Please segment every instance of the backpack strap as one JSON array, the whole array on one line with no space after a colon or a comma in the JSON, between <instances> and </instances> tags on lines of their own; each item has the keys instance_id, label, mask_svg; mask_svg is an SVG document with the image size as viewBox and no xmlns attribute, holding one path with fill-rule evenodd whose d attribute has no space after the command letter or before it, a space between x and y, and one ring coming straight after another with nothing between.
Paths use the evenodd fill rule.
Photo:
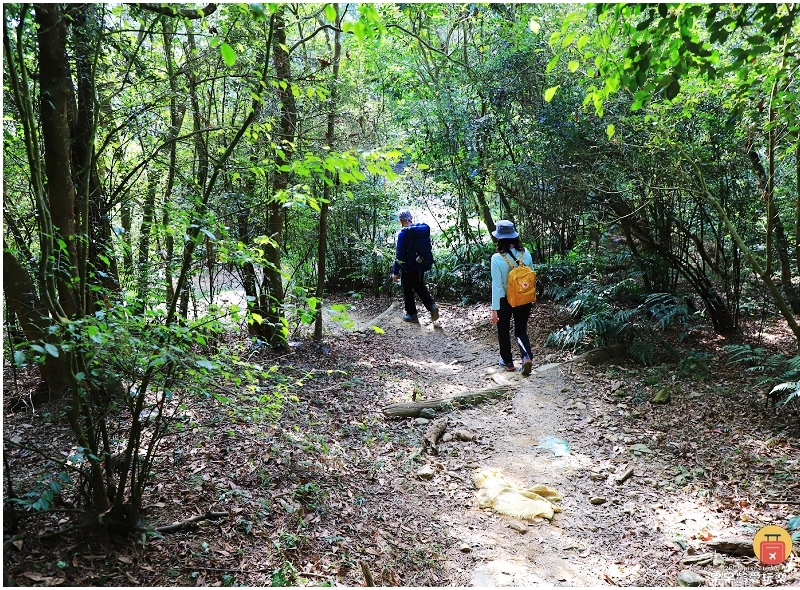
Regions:
<instances>
[{"instance_id":1,"label":"backpack strap","mask_svg":"<svg viewBox=\"0 0 800 590\"><path fill-rule=\"evenodd\" d=\"M512 258L516 264L516 265L511 262L506 256L505 253L500 253L501 255L512 268L516 266L522 266L522 262L516 259L513 254L509 251L508 252L508 253Z\"/></svg>"}]
</instances>

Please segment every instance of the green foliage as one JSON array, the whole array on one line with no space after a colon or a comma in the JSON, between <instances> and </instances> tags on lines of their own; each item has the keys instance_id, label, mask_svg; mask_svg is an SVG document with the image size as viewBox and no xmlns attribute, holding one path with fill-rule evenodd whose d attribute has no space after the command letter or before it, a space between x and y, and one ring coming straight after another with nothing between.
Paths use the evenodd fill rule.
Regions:
<instances>
[{"instance_id":1,"label":"green foliage","mask_svg":"<svg viewBox=\"0 0 800 590\"><path fill-rule=\"evenodd\" d=\"M19 497L9 498L5 498L5 502L14 505L37 512L47 512L51 507L54 499L56 495L60 494L64 485L72 483L72 479L67 471L61 471L54 475L48 473L39 478L30 490L26 492ZM49 462L45 467L52 466Z\"/></svg>"},{"instance_id":2,"label":"green foliage","mask_svg":"<svg viewBox=\"0 0 800 590\"><path fill-rule=\"evenodd\" d=\"M708 380L711 376L709 364L712 356L706 352L689 351L686 355L681 358L678 364L677 376L681 378L702 381Z\"/></svg>"},{"instance_id":3,"label":"green foliage","mask_svg":"<svg viewBox=\"0 0 800 590\"><path fill-rule=\"evenodd\" d=\"M434 286L437 298L472 301L483 300L490 291L491 281L489 263L493 250L493 244L471 244L449 249L436 248L434 252L435 266L426 274L429 285Z\"/></svg>"},{"instance_id":4,"label":"green foliage","mask_svg":"<svg viewBox=\"0 0 800 590\"><path fill-rule=\"evenodd\" d=\"M749 344L737 344L724 347L729 364L742 365L746 371L762 376L758 382L758 386L772 386L767 395L774 407L782 407L800 401L800 354L790 358L782 354L774 354L768 355L766 350L761 347L754 347Z\"/></svg>"},{"instance_id":5,"label":"green foliage","mask_svg":"<svg viewBox=\"0 0 800 590\"><path fill-rule=\"evenodd\" d=\"M652 364L660 347L671 353L675 352L658 332L685 323L688 318L688 309L671 294L659 293L642 296L641 288L633 278L624 278L616 282L602 283L592 276L599 267L597 261L584 257L573 255L568 259L562 259L551 265L543 265L539 271L546 285L546 292L556 301L562 304L569 318L575 322L548 335L544 345L562 348L571 348L576 351L622 343L630 355L644 364ZM632 308L620 307L620 303L640 300L639 305Z\"/></svg>"}]
</instances>

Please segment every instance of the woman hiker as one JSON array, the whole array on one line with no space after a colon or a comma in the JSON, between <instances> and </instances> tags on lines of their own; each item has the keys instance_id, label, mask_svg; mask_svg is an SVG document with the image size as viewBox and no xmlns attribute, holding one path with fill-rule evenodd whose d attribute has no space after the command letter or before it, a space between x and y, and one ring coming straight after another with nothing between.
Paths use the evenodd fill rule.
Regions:
<instances>
[{"instance_id":1,"label":"woman hiker","mask_svg":"<svg viewBox=\"0 0 800 590\"><path fill-rule=\"evenodd\" d=\"M520 260L529 267L533 265L531 254L522 244L513 223L507 220L499 220L496 225L496 230L491 234L497 239L496 252L491 259L492 297L491 310L491 323L497 324L500 355L499 364L505 367L507 371L515 371L510 340L510 323L513 316L515 337L519 346L522 359L522 375L529 376L532 370L531 347L527 332L527 323L530 316L532 304L528 303L517 307L512 307L508 302L506 295L508 284L508 276L513 264Z\"/></svg>"}]
</instances>

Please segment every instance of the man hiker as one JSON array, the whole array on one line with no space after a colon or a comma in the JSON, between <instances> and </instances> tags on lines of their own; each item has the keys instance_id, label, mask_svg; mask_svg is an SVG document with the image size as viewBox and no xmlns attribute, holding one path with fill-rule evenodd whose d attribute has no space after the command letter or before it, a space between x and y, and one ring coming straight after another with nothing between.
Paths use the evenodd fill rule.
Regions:
<instances>
[{"instance_id":1,"label":"man hiker","mask_svg":"<svg viewBox=\"0 0 800 590\"><path fill-rule=\"evenodd\" d=\"M415 299L415 293L419 296L426 309L430 312L432 323L439 318L439 310L430 293L424 281L424 272L430 269L433 263L429 226L424 223L414 224L411 211L403 208L398 215L402 228L397 238L396 251L396 259L393 266L392 279L396 283L401 275L401 282L403 291L405 312L401 319L407 322L418 323L417 310Z\"/></svg>"}]
</instances>

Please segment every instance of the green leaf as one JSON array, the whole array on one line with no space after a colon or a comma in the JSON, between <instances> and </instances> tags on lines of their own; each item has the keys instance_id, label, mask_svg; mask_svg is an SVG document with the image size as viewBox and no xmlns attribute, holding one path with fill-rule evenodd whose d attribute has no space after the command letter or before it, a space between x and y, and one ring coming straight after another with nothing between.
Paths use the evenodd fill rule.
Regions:
<instances>
[{"instance_id":1,"label":"green leaf","mask_svg":"<svg viewBox=\"0 0 800 590\"><path fill-rule=\"evenodd\" d=\"M615 128L614 124L609 124L606 129L606 133L608 138L610 139L614 136L615 132Z\"/></svg>"},{"instance_id":2,"label":"green leaf","mask_svg":"<svg viewBox=\"0 0 800 590\"><path fill-rule=\"evenodd\" d=\"M549 62L547 66L546 67L546 72L548 73L552 71L555 67L559 60L560 57L557 53Z\"/></svg>"},{"instance_id":3,"label":"green leaf","mask_svg":"<svg viewBox=\"0 0 800 590\"><path fill-rule=\"evenodd\" d=\"M560 86L558 85L547 89L544 94L544 98L546 102L551 102L555 94L559 88Z\"/></svg>"},{"instance_id":4,"label":"green leaf","mask_svg":"<svg viewBox=\"0 0 800 590\"><path fill-rule=\"evenodd\" d=\"M674 99L678 95L680 91L680 84L677 79L673 79L667 87L665 91L666 98L670 100Z\"/></svg>"},{"instance_id":5,"label":"green leaf","mask_svg":"<svg viewBox=\"0 0 800 590\"><path fill-rule=\"evenodd\" d=\"M529 28L534 34L538 34L541 28L541 26L533 17L529 22Z\"/></svg>"},{"instance_id":6,"label":"green leaf","mask_svg":"<svg viewBox=\"0 0 800 590\"><path fill-rule=\"evenodd\" d=\"M228 67L232 67L236 62L236 55L234 51L227 43L223 43L220 47L220 51L225 63Z\"/></svg>"},{"instance_id":7,"label":"green leaf","mask_svg":"<svg viewBox=\"0 0 800 590\"><path fill-rule=\"evenodd\" d=\"M335 8L332 4L327 4L324 9L326 18L333 23L336 21L337 16L337 12Z\"/></svg>"},{"instance_id":8,"label":"green leaf","mask_svg":"<svg viewBox=\"0 0 800 590\"><path fill-rule=\"evenodd\" d=\"M18 350L14 352L14 364L17 366L23 366L25 363L25 355L23 351Z\"/></svg>"},{"instance_id":9,"label":"green leaf","mask_svg":"<svg viewBox=\"0 0 800 590\"><path fill-rule=\"evenodd\" d=\"M575 60L573 60L568 63L568 68L571 73L573 73L577 70L579 66L579 62Z\"/></svg>"},{"instance_id":10,"label":"green leaf","mask_svg":"<svg viewBox=\"0 0 800 590\"><path fill-rule=\"evenodd\" d=\"M384 334L385 332L384 330L377 326L371 326L371 327L377 335L378 334Z\"/></svg>"},{"instance_id":11,"label":"green leaf","mask_svg":"<svg viewBox=\"0 0 800 590\"><path fill-rule=\"evenodd\" d=\"M47 353L56 358L60 357L59 356L59 351L57 347L52 344L48 343L47 342L44 346L44 347Z\"/></svg>"},{"instance_id":12,"label":"green leaf","mask_svg":"<svg viewBox=\"0 0 800 590\"><path fill-rule=\"evenodd\" d=\"M251 313L250 316L252 319L252 321L258 324L262 324L263 322L263 317L260 315L256 313Z\"/></svg>"},{"instance_id":13,"label":"green leaf","mask_svg":"<svg viewBox=\"0 0 800 590\"><path fill-rule=\"evenodd\" d=\"M204 368L208 370L216 370L217 366L213 363L210 361L203 359L195 361L195 365L199 367Z\"/></svg>"}]
</instances>

